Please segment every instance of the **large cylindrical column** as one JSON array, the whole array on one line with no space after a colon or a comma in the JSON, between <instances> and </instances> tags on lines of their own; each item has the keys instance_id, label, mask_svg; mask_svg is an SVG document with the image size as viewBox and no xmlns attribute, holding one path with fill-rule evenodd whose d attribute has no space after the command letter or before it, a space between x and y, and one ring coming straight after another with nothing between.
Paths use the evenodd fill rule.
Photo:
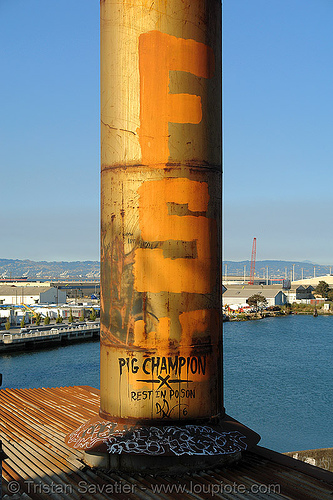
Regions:
<instances>
[{"instance_id":1,"label":"large cylindrical column","mask_svg":"<svg viewBox=\"0 0 333 500\"><path fill-rule=\"evenodd\" d=\"M101 118L102 122L101 295L101 416L108 419L196 420L222 414L221 326L220 322L221 288L220 263L221 242L221 0L196 0L184 4L181 0L120 2L101 1Z\"/></svg>"},{"instance_id":2,"label":"large cylindrical column","mask_svg":"<svg viewBox=\"0 0 333 500\"><path fill-rule=\"evenodd\" d=\"M101 7L101 297L101 399L100 416L71 435L67 442L76 447L103 450L102 442L111 454L178 455L218 455L237 452L244 447L236 430L222 432L221 424L224 414L222 395L221 252L222 141L221 130L221 0L150 0L101 0Z\"/></svg>"}]
</instances>

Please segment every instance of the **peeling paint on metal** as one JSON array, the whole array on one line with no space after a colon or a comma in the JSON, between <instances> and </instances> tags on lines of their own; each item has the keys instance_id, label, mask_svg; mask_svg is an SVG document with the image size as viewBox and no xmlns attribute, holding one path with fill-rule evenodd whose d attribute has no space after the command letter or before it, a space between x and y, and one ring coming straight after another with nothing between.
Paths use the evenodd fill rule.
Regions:
<instances>
[{"instance_id":1,"label":"peeling paint on metal","mask_svg":"<svg viewBox=\"0 0 333 500\"><path fill-rule=\"evenodd\" d=\"M198 419L223 416L222 389L220 295L221 208L221 3L217 0L208 2L199 0L186 4L179 0L134 3L108 1L101 5L102 186L101 235L101 417L118 423L119 419L146 419L162 423L171 420L194 423Z\"/></svg>"}]
</instances>

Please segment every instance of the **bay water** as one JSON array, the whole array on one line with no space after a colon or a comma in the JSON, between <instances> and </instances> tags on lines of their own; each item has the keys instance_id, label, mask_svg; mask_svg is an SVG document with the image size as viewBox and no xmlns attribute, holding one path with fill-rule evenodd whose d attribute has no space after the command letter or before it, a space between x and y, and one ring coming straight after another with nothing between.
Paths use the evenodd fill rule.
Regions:
<instances>
[{"instance_id":1,"label":"bay water","mask_svg":"<svg viewBox=\"0 0 333 500\"><path fill-rule=\"evenodd\" d=\"M333 317L296 315L291 315L286 317L268 318L256 321L224 323L224 365L225 407L228 414L259 433L262 438L259 444L279 452L294 451L319 448L333 447L332 429L333 425Z\"/></svg>"},{"instance_id":2,"label":"bay water","mask_svg":"<svg viewBox=\"0 0 333 500\"><path fill-rule=\"evenodd\" d=\"M224 323L224 399L226 412L261 435L260 445L281 452L318 448L333 447L332 429L333 423L332 403L333 399L333 317L292 316L272 318L254 321ZM99 342L93 341L38 351L0 355L0 371L3 375L3 388L56 387L78 385L88 385L99 389Z\"/></svg>"}]
</instances>

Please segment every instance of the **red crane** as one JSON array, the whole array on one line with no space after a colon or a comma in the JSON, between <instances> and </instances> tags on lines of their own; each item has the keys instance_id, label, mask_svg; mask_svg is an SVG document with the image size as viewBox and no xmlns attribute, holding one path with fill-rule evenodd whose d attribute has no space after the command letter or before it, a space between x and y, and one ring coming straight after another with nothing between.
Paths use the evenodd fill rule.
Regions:
<instances>
[{"instance_id":1,"label":"red crane","mask_svg":"<svg viewBox=\"0 0 333 500\"><path fill-rule=\"evenodd\" d=\"M250 275L250 279L249 284L254 284L255 269L256 255L256 239L254 236L253 240L252 251L251 262Z\"/></svg>"}]
</instances>

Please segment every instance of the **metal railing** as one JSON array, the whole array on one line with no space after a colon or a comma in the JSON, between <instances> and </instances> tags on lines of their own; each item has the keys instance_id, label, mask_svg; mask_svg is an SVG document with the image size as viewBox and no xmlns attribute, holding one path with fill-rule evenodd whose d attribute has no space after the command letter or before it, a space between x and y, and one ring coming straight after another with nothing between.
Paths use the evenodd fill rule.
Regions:
<instances>
[{"instance_id":1,"label":"metal railing","mask_svg":"<svg viewBox=\"0 0 333 500\"><path fill-rule=\"evenodd\" d=\"M93 323L87 323L82 325L67 327L52 328L49 330L45 330L41 331L37 330L29 330L28 332L14 333L6 333L0 334L0 340L5 344L7 344L15 342L19 342L23 340L30 340L39 339L42 337L48 338L57 337L61 338L63 336L70 335L74 333L78 334L85 331L95 331L99 329L99 322Z\"/></svg>"}]
</instances>

